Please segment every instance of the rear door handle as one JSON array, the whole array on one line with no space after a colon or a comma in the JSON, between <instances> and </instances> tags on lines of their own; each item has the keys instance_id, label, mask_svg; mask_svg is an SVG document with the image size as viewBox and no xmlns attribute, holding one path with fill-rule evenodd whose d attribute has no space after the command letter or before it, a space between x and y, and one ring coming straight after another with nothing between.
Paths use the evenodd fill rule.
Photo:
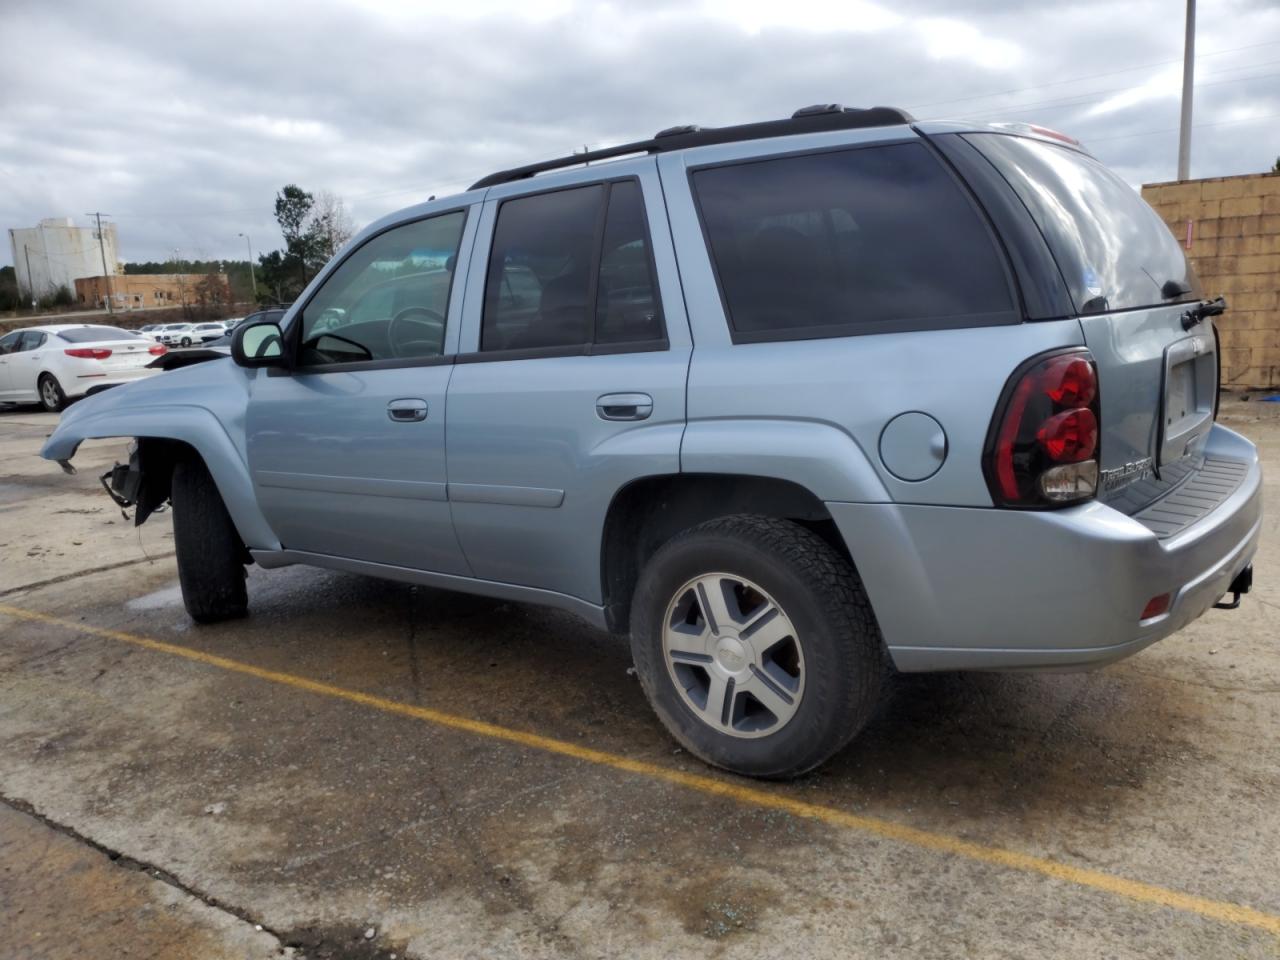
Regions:
<instances>
[{"instance_id":1,"label":"rear door handle","mask_svg":"<svg viewBox=\"0 0 1280 960\"><path fill-rule=\"evenodd\" d=\"M389 403L387 409L388 415L391 420L397 422L417 422L425 420L428 414L428 406L426 400L415 398L394 399Z\"/></svg>"},{"instance_id":2,"label":"rear door handle","mask_svg":"<svg viewBox=\"0 0 1280 960\"><path fill-rule=\"evenodd\" d=\"M652 396L642 393L617 393L600 396L596 403L597 414L602 420L619 421L635 421L647 419L651 415L653 407Z\"/></svg>"}]
</instances>

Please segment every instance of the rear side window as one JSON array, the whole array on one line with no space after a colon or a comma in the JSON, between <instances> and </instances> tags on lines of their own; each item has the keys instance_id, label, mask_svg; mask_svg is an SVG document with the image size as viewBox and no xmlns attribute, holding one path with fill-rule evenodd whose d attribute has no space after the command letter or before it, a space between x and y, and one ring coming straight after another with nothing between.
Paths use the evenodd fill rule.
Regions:
<instances>
[{"instance_id":1,"label":"rear side window","mask_svg":"<svg viewBox=\"0 0 1280 960\"><path fill-rule=\"evenodd\" d=\"M81 343L124 340L144 339L135 333L118 328L103 326L87 326L58 331L57 336L62 340L73 343Z\"/></svg>"},{"instance_id":2,"label":"rear side window","mask_svg":"<svg viewBox=\"0 0 1280 960\"><path fill-rule=\"evenodd\" d=\"M933 327L953 327L1017 321L1008 274L986 224L959 185L923 145L910 143L831 152L707 168L694 172L692 181L735 341L743 342L839 336Z\"/></svg>"},{"instance_id":3,"label":"rear side window","mask_svg":"<svg viewBox=\"0 0 1280 960\"><path fill-rule=\"evenodd\" d=\"M600 263L596 301L595 342L605 344L661 340L663 335L640 186L637 181L623 181L611 185Z\"/></svg>"},{"instance_id":4,"label":"rear side window","mask_svg":"<svg viewBox=\"0 0 1280 960\"><path fill-rule=\"evenodd\" d=\"M1199 282L1171 231L1135 190L1099 162L1074 150L1028 138L999 134L965 135L1008 181L1036 221L1058 263L1079 313L1097 313L1157 305L1181 299L1198 299L1201 295Z\"/></svg>"},{"instance_id":5,"label":"rear side window","mask_svg":"<svg viewBox=\"0 0 1280 960\"><path fill-rule=\"evenodd\" d=\"M590 344L639 344L663 342L663 331L640 186L632 179L515 198L503 202L499 210L488 267L481 342L481 351L553 348L585 348Z\"/></svg>"}]
</instances>

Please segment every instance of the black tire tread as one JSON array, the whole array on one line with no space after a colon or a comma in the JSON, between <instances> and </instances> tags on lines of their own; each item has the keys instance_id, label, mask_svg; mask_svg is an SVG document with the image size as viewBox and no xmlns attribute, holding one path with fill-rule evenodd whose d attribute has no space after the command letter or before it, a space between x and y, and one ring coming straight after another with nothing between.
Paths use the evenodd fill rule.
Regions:
<instances>
[{"instance_id":1,"label":"black tire tread","mask_svg":"<svg viewBox=\"0 0 1280 960\"><path fill-rule=\"evenodd\" d=\"M171 493L177 563L184 604L192 619L200 623L210 623L244 616L247 611L246 571L243 563L244 547L211 475L203 462L197 459L182 460L174 468Z\"/></svg>"}]
</instances>

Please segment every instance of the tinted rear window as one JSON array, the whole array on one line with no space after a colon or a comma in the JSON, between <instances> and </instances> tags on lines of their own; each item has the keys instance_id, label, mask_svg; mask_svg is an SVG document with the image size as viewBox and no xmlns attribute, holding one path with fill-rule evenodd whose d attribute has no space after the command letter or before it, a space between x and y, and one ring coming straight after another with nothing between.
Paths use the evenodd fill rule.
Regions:
<instances>
[{"instance_id":1,"label":"tinted rear window","mask_svg":"<svg viewBox=\"0 0 1280 960\"><path fill-rule=\"evenodd\" d=\"M908 143L782 158L702 169L693 173L693 183L735 340L773 340L883 332L926 327L952 327L1013 321L1017 317L1006 271L988 229L963 190L923 145Z\"/></svg>"},{"instance_id":2,"label":"tinted rear window","mask_svg":"<svg viewBox=\"0 0 1280 960\"><path fill-rule=\"evenodd\" d=\"M79 343L124 340L143 339L136 333L113 327L99 326L88 326L59 331L57 336L66 342Z\"/></svg>"},{"instance_id":3,"label":"tinted rear window","mask_svg":"<svg viewBox=\"0 0 1280 960\"><path fill-rule=\"evenodd\" d=\"M999 134L978 134L965 136L983 153L1012 186L1034 217L1061 269L1076 306L1081 313L1096 313L1156 305L1180 299L1198 299L1201 295L1200 284L1176 239L1160 218L1134 189L1096 160L1071 149L1028 138ZM1181 285L1187 292L1167 299L1161 289L1169 280Z\"/></svg>"}]
</instances>

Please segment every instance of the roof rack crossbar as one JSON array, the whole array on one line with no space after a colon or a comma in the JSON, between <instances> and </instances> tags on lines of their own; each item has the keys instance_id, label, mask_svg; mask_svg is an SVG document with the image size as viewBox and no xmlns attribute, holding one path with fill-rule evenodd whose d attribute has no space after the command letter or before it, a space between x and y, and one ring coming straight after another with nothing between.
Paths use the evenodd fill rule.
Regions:
<instances>
[{"instance_id":1,"label":"roof rack crossbar","mask_svg":"<svg viewBox=\"0 0 1280 960\"><path fill-rule=\"evenodd\" d=\"M904 110L890 107L850 108L834 103L801 109L790 118L715 128L702 128L695 126L673 127L662 131L650 139L575 154L497 172L483 178L472 185L473 190L526 179L542 173L635 154L653 154L716 144L827 131L910 124L915 119Z\"/></svg>"}]
</instances>

